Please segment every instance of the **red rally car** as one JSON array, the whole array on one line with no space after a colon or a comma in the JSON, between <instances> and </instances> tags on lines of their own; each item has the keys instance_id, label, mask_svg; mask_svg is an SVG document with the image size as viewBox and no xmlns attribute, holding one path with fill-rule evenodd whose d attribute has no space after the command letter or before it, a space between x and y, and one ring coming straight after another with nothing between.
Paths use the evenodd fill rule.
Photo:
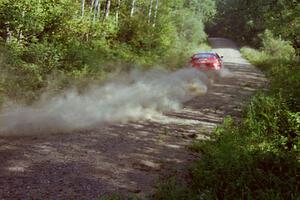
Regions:
<instances>
[{"instance_id":1,"label":"red rally car","mask_svg":"<svg viewBox=\"0 0 300 200\"><path fill-rule=\"evenodd\" d=\"M223 66L223 59L222 61L223 56L219 56L216 52L202 52L194 54L191 58L190 63L191 66L197 68L195 69L204 70L221 70Z\"/></svg>"}]
</instances>

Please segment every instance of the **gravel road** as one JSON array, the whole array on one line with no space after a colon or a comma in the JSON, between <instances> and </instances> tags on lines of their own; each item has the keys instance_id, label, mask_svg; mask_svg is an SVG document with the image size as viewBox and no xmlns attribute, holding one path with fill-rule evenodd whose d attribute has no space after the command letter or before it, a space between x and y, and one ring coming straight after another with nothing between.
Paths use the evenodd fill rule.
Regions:
<instances>
[{"instance_id":1,"label":"gravel road","mask_svg":"<svg viewBox=\"0 0 300 200\"><path fill-rule=\"evenodd\" d=\"M209 85L207 94L193 99L186 103L180 111L168 113L160 120L149 120L123 124L103 125L91 129L67 133L37 136L15 137L0 137L0 199L90 199L88 200L99 199L112 194L119 194L126 198L130 196L136 196L147 199L154 189L160 178L178 173L185 175L189 164L198 157L187 149L187 145L195 138L201 139L206 138L215 127L222 122L226 114L238 118L241 114L241 109L249 99L252 93L259 88L265 86L266 81L262 73L248 62L242 58L235 44L230 40L219 38L211 38L210 41L215 51L224 56L225 66L228 70L224 71L222 78Z\"/></svg>"}]
</instances>

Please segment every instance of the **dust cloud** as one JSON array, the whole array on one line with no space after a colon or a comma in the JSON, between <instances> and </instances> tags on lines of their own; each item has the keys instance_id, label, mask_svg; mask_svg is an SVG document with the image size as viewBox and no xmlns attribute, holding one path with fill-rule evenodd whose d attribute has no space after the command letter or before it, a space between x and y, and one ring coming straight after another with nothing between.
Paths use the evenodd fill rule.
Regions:
<instances>
[{"instance_id":1,"label":"dust cloud","mask_svg":"<svg viewBox=\"0 0 300 200\"><path fill-rule=\"evenodd\" d=\"M105 123L122 122L150 119L164 112L177 110L181 108L182 104L195 96L205 94L207 89L202 80L206 78L200 71L190 68L186 68L174 72L170 72L162 70L152 70L145 72L134 70L129 73L119 75L109 80L104 84L100 86L92 86L82 94L75 89L69 90L58 96L41 100L31 106L21 106L15 105L2 110L0 117L0 135L26 135L39 134L58 133L72 131L79 129L88 128Z\"/></svg>"},{"instance_id":2,"label":"dust cloud","mask_svg":"<svg viewBox=\"0 0 300 200\"><path fill-rule=\"evenodd\" d=\"M222 78L228 77L232 77L233 75L228 68L227 68L223 66L222 68L218 73L218 75Z\"/></svg>"}]
</instances>

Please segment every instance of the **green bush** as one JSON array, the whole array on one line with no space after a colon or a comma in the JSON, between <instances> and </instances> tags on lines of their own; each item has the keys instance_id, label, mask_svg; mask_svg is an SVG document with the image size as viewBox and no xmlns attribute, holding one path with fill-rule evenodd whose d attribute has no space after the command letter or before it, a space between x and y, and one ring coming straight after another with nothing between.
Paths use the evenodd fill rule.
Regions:
<instances>
[{"instance_id":1,"label":"green bush","mask_svg":"<svg viewBox=\"0 0 300 200\"><path fill-rule=\"evenodd\" d=\"M270 97L260 94L253 98L247 110L244 122L236 124L231 120L225 122L224 126L216 132L212 141L204 142L200 147L203 153L201 160L196 165L193 170L193 174L194 186L201 196L202 191L212 199L280 199L300 198L300 189L297 185L297 172L300 168L299 158L300 122L299 114L290 112L281 100L276 97Z\"/></svg>"},{"instance_id":2,"label":"green bush","mask_svg":"<svg viewBox=\"0 0 300 200\"><path fill-rule=\"evenodd\" d=\"M270 84L272 85L271 90L272 93L280 93L284 99L287 103L289 107L292 111L299 111L300 109L300 72L299 68L300 66L300 62L284 63L273 63L274 66L268 69L267 74L270 79Z\"/></svg>"},{"instance_id":3,"label":"green bush","mask_svg":"<svg viewBox=\"0 0 300 200\"><path fill-rule=\"evenodd\" d=\"M262 40L262 44L263 46L261 50L274 59L281 60L292 60L294 59L296 54L295 50L290 42L283 40L279 37L280 38L275 38L272 32L268 30L266 30L263 34L259 35Z\"/></svg>"},{"instance_id":4,"label":"green bush","mask_svg":"<svg viewBox=\"0 0 300 200\"><path fill-rule=\"evenodd\" d=\"M246 59L251 61L253 64L257 65L261 65L261 64L266 62L268 59L268 54L265 52L261 51L248 47L244 47L240 49L240 50L242 54Z\"/></svg>"},{"instance_id":5,"label":"green bush","mask_svg":"<svg viewBox=\"0 0 300 200\"><path fill-rule=\"evenodd\" d=\"M163 190L163 198L156 198L160 199L191 199L278 199L296 199L300 198L300 190L298 173L300 169L300 117L299 113L290 112L282 99L277 96L267 96L261 93L257 95L253 98L246 111L244 119L240 122L235 122L230 118L226 118L223 125L215 130L210 140L197 142L193 144L193 150L201 153L201 159L194 164L191 169L192 181L188 190L177 190L178 186L171 185L171 188ZM188 194L191 196L183 196Z\"/></svg>"},{"instance_id":6,"label":"green bush","mask_svg":"<svg viewBox=\"0 0 300 200\"><path fill-rule=\"evenodd\" d=\"M290 110L295 111L299 111L300 107L300 69L299 71L300 64L299 57L296 56L294 48L292 47L290 43L280 39L281 38L274 38L270 31L266 31L262 36L262 40L263 46L260 51L253 49L245 47L241 49L243 56L262 69L266 72L266 74L270 81L270 92L276 94L280 94L283 99L287 104Z\"/></svg>"},{"instance_id":7,"label":"green bush","mask_svg":"<svg viewBox=\"0 0 300 200\"><path fill-rule=\"evenodd\" d=\"M261 66L265 65L272 66L283 63L285 64L290 63L297 61L296 52L294 48L291 44L290 42L283 40L279 37L279 38L274 37L274 35L268 30L266 30L263 34L259 35L262 42L262 47L258 50L247 47L245 47L241 48L241 52L245 58L249 60L254 64Z\"/></svg>"},{"instance_id":8,"label":"green bush","mask_svg":"<svg viewBox=\"0 0 300 200\"><path fill-rule=\"evenodd\" d=\"M289 111L288 107L281 97L277 95L273 96L266 96L261 94L254 97L251 102L247 110L247 115L245 121L246 128L257 136L254 137L265 139L265 143L259 146L264 150L272 151L274 154L277 151L296 148L293 150L297 150L297 145L300 138L299 119L299 113L294 113Z\"/></svg>"}]
</instances>

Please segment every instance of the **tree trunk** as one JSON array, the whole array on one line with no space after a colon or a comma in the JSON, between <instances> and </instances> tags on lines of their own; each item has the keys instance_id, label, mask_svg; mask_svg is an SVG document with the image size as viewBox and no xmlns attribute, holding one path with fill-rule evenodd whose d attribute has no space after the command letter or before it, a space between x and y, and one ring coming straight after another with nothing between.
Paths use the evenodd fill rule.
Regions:
<instances>
[{"instance_id":1,"label":"tree trunk","mask_svg":"<svg viewBox=\"0 0 300 200\"><path fill-rule=\"evenodd\" d=\"M116 13L116 24L118 24L119 19L119 15L121 3L121 0L117 0L117 4Z\"/></svg>"},{"instance_id":2,"label":"tree trunk","mask_svg":"<svg viewBox=\"0 0 300 200\"><path fill-rule=\"evenodd\" d=\"M93 0L92 7L93 19L93 23L95 23L97 11L96 6L97 6L97 2L100 0Z\"/></svg>"},{"instance_id":3,"label":"tree trunk","mask_svg":"<svg viewBox=\"0 0 300 200\"><path fill-rule=\"evenodd\" d=\"M106 0L105 12L104 19L106 19L109 15L111 3L111 0Z\"/></svg>"},{"instance_id":4,"label":"tree trunk","mask_svg":"<svg viewBox=\"0 0 300 200\"><path fill-rule=\"evenodd\" d=\"M152 10L153 0L150 0L150 3L148 15L148 22L150 23L151 22Z\"/></svg>"},{"instance_id":5,"label":"tree trunk","mask_svg":"<svg viewBox=\"0 0 300 200\"><path fill-rule=\"evenodd\" d=\"M93 7L94 11L93 19L93 23L95 23L97 17L99 13L99 12L98 8L100 4L100 0L95 0Z\"/></svg>"},{"instance_id":6,"label":"tree trunk","mask_svg":"<svg viewBox=\"0 0 300 200\"><path fill-rule=\"evenodd\" d=\"M22 42L23 38L23 32L21 27L19 27L18 34L18 43L20 44ZM25 8L22 12L22 17L24 20L25 16Z\"/></svg>"},{"instance_id":7,"label":"tree trunk","mask_svg":"<svg viewBox=\"0 0 300 200\"><path fill-rule=\"evenodd\" d=\"M84 17L84 13L85 9L84 10L85 6L85 0L82 0L81 3L81 17L83 18Z\"/></svg>"},{"instance_id":8,"label":"tree trunk","mask_svg":"<svg viewBox=\"0 0 300 200\"><path fill-rule=\"evenodd\" d=\"M91 16L93 14L94 4L96 0L92 0L91 3L90 12Z\"/></svg>"},{"instance_id":9,"label":"tree trunk","mask_svg":"<svg viewBox=\"0 0 300 200\"><path fill-rule=\"evenodd\" d=\"M130 17L133 17L135 10L135 6L136 0L132 0L131 10L130 15Z\"/></svg>"},{"instance_id":10,"label":"tree trunk","mask_svg":"<svg viewBox=\"0 0 300 200\"><path fill-rule=\"evenodd\" d=\"M101 0L98 1L97 10L97 16L95 17L99 18L100 16L100 12L101 2L102 4Z\"/></svg>"},{"instance_id":11,"label":"tree trunk","mask_svg":"<svg viewBox=\"0 0 300 200\"><path fill-rule=\"evenodd\" d=\"M153 27L157 26L156 25L156 21L158 10L158 8L159 0L156 0L155 10L153 23Z\"/></svg>"},{"instance_id":12,"label":"tree trunk","mask_svg":"<svg viewBox=\"0 0 300 200\"><path fill-rule=\"evenodd\" d=\"M5 22L6 28L6 41L8 44L11 40L12 35L12 31L10 29L10 24L8 21L6 24Z\"/></svg>"}]
</instances>

